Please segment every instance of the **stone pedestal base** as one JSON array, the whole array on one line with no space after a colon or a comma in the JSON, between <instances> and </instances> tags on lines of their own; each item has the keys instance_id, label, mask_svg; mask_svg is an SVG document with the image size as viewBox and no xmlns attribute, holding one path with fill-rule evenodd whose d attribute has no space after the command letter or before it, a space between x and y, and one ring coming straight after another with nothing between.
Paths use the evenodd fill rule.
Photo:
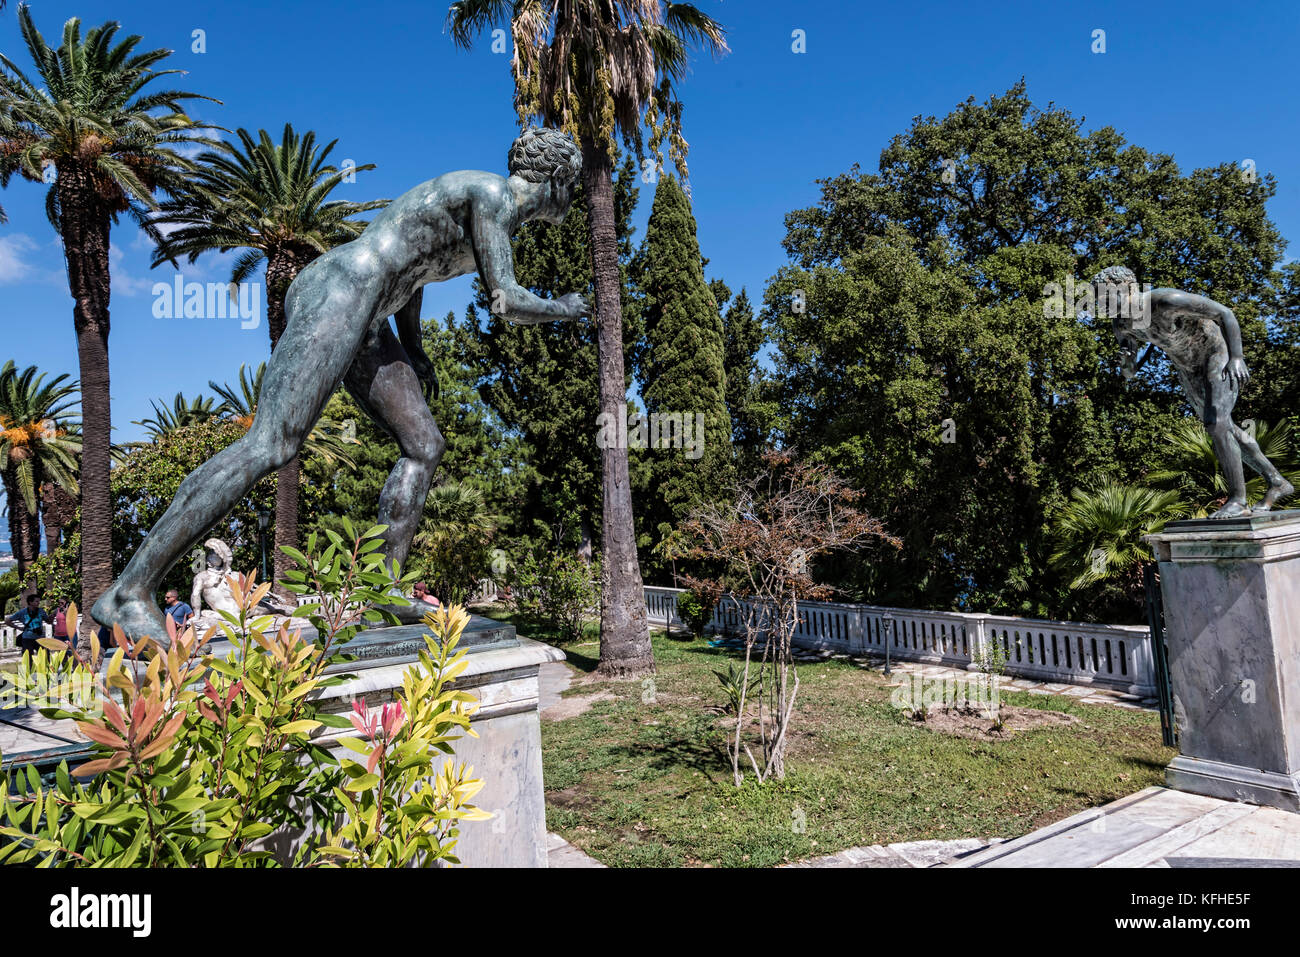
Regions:
<instances>
[{"instance_id":1,"label":"stone pedestal base","mask_svg":"<svg viewBox=\"0 0 1300 957\"><path fill-rule=\"evenodd\" d=\"M1300 812L1300 775L1288 776L1273 772L1255 770L1239 765L1206 760L1180 755L1169 764L1166 773L1166 782L1171 788L1192 793Z\"/></svg>"},{"instance_id":2,"label":"stone pedestal base","mask_svg":"<svg viewBox=\"0 0 1300 957\"><path fill-rule=\"evenodd\" d=\"M1300 811L1300 593L1300 511L1290 510L1232 519L1173 522L1160 534L1149 536L1159 562L1169 660L1180 754L1166 771L1169 786L1185 791Z\"/></svg>"},{"instance_id":3,"label":"stone pedestal base","mask_svg":"<svg viewBox=\"0 0 1300 957\"><path fill-rule=\"evenodd\" d=\"M454 760L469 764L475 777L485 782L473 803L495 814L490 821L460 823L455 855L467 867L547 867L547 850L539 714L539 666L544 662L564 659L564 654L552 646L516 636L514 627L473 615L459 646L467 652L467 665L452 685L475 695L480 705L471 722L477 737L463 736L454 743ZM425 647L423 624L367 629L346 647L358 660L326 669L356 676L312 695L324 713L346 713L362 697L368 711L375 711L394 699L407 669L418 664L417 652ZM299 833L270 835L264 842L283 863L291 861L304 836ZM337 743L339 738L356 736L352 729L322 729L312 740L338 754L356 758Z\"/></svg>"},{"instance_id":4,"label":"stone pedestal base","mask_svg":"<svg viewBox=\"0 0 1300 957\"><path fill-rule=\"evenodd\" d=\"M473 803L495 815L491 821L461 823L455 854L467 867L547 867L545 812L539 716L539 666L544 662L564 659L563 653L551 646L514 635L510 626L507 641L498 635L480 645L469 644L466 668L452 686L473 693L480 703L471 725L478 737L463 736L454 743L456 762L471 765L473 776L485 782ZM319 703L325 711L346 711L354 700L364 696L368 710L379 709L401 687L402 677L415 660L413 654L400 660L382 659L358 671L364 660L346 666L357 678L326 690ZM423 633L423 626L404 626L363 633L381 642L386 634ZM349 730L338 730L322 737L318 742L352 756L330 740L355 734ZM466 629L472 642L476 628ZM476 618L474 623L494 624Z\"/></svg>"}]
</instances>

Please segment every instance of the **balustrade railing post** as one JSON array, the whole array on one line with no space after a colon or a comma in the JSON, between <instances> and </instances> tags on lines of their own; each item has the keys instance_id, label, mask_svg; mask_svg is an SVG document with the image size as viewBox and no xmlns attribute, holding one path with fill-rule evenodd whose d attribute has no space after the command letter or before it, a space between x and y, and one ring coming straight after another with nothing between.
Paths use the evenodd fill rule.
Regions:
<instances>
[{"instance_id":1,"label":"balustrade railing post","mask_svg":"<svg viewBox=\"0 0 1300 957\"><path fill-rule=\"evenodd\" d=\"M882 640L885 646L885 663L883 671L884 676L888 676L892 674L891 665L891 641L893 634L893 619L891 611L887 610L882 614L881 620Z\"/></svg>"},{"instance_id":2,"label":"balustrade railing post","mask_svg":"<svg viewBox=\"0 0 1300 957\"><path fill-rule=\"evenodd\" d=\"M980 670L981 664L985 659L987 650L986 644L985 619L981 616L976 619L975 633L972 642L972 648L971 663L975 670Z\"/></svg>"}]
</instances>

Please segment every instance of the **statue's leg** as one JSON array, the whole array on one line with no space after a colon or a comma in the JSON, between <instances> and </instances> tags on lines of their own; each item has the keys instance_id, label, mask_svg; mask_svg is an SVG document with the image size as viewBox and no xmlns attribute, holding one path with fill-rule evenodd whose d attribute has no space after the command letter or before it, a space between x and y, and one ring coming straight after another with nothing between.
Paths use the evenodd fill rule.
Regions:
<instances>
[{"instance_id":1,"label":"statue's leg","mask_svg":"<svg viewBox=\"0 0 1300 957\"><path fill-rule=\"evenodd\" d=\"M1234 423L1232 427L1233 433L1240 447L1243 461L1269 482L1269 488L1264 497L1253 507L1251 511L1269 511L1280 500L1294 493L1294 487L1264 455L1257 442L1251 434Z\"/></svg>"},{"instance_id":2,"label":"statue's leg","mask_svg":"<svg viewBox=\"0 0 1300 957\"><path fill-rule=\"evenodd\" d=\"M1184 383L1195 382L1194 388L1199 388L1203 397L1203 421L1212 441L1229 493L1228 501L1211 517L1224 518L1250 513L1247 503L1241 448L1233 431L1231 412L1236 402L1238 390L1236 385L1224 379L1221 373L1227 359L1226 350L1221 353L1217 351L1212 355L1201 376L1185 376Z\"/></svg>"},{"instance_id":3,"label":"statue's leg","mask_svg":"<svg viewBox=\"0 0 1300 957\"><path fill-rule=\"evenodd\" d=\"M348 370L344 381L348 390L365 412L393 436L399 446L400 456L379 497L378 523L386 525L384 554L386 559L404 564L420 521L433 476L445 448L445 441L426 403L419 380L407 354L387 323L381 323L371 330L362 349Z\"/></svg>"},{"instance_id":4,"label":"statue's leg","mask_svg":"<svg viewBox=\"0 0 1300 957\"><path fill-rule=\"evenodd\" d=\"M293 459L358 348L366 329L367 304L359 292L332 284L329 272L310 277L305 287L295 283L286 302L287 327L265 371L254 422L246 435L195 469L181 484L165 514L150 531L120 577L93 606L92 617L103 625L120 625L130 638L151 636L166 644L166 633L155 593L164 574L261 479Z\"/></svg>"}]
</instances>

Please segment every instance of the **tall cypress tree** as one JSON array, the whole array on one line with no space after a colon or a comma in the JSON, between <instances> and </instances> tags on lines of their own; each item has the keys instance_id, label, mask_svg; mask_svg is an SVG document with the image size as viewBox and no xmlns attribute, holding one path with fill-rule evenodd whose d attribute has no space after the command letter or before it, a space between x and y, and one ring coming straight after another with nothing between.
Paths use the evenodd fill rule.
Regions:
<instances>
[{"instance_id":1,"label":"tall cypress tree","mask_svg":"<svg viewBox=\"0 0 1300 957\"><path fill-rule=\"evenodd\" d=\"M761 319L756 316L751 302L744 287L732 300L729 288L719 279L710 283L723 314L724 364L726 375L726 402L730 417L737 467L743 475L757 468L769 431L766 424L769 417L762 406L760 389L761 377L758 355L768 338Z\"/></svg>"},{"instance_id":2,"label":"tall cypress tree","mask_svg":"<svg viewBox=\"0 0 1300 957\"><path fill-rule=\"evenodd\" d=\"M658 540L695 505L724 494L734 475L731 440L732 427L727 407L723 328L717 301L704 277L695 221L687 196L674 176L665 174L659 181L637 267L645 323L646 353L642 366L642 393L650 420L648 433L665 445L664 421L680 415L694 428L701 415L703 422L702 449L663 447L646 450L652 477L653 499L645 504L643 529Z\"/></svg>"}]
</instances>

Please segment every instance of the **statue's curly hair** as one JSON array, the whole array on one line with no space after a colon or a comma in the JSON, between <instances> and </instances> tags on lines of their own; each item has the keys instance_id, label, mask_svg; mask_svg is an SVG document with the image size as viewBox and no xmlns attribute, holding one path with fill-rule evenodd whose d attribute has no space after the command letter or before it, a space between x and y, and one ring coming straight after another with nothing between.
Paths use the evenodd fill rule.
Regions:
<instances>
[{"instance_id":1,"label":"statue's curly hair","mask_svg":"<svg viewBox=\"0 0 1300 957\"><path fill-rule=\"evenodd\" d=\"M507 163L510 174L519 176L529 182L538 183L553 179L572 185L578 178L581 172L581 153L571 137L557 129L530 127L513 142L509 150Z\"/></svg>"},{"instance_id":2,"label":"statue's curly hair","mask_svg":"<svg viewBox=\"0 0 1300 957\"><path fill-rule=\"evenodd\" d=\"M1090 280L1090 285L1094 286L1103 285L1114 285L1127 287L1138 282L1136 275L1130 268L1120 265L1106 267Z\"/></svg>"}]
</instances>

